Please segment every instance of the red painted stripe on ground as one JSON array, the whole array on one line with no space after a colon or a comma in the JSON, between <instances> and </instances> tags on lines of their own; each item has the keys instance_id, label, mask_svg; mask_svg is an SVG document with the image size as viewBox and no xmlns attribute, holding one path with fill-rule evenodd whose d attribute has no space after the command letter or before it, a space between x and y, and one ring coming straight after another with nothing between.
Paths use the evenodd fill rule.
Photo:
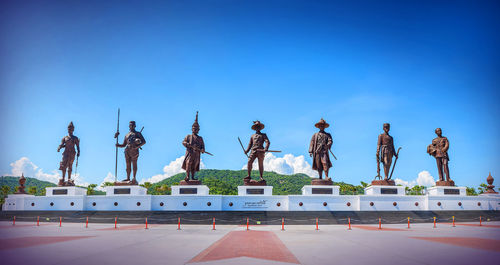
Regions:
<instances>
[{"instance_id":1,"label":"red painted stripe on ground","mask_svg":"<svg viewBox=\"0 0 500 265\"><path fill-rule=\"evenodd\" d=\"M494 251L500 252L500 240L488 239L482 238L460 237L409 237L412 238L422 240L447 244L464 247Z\"/></svg>"},{"instance_id":2,"label":"red painted stripe on ground","mask_svg":"<svg viewBox=\"0 0 500 265\"><path fill-rule=\"evenodd\" d=\"M234 231L230 232L189 261L188 263L210 261L242 257L246 257L299 264L298 260L275 234L269 231L251 231Z\"/></svg>"},{"instance_id":3,"label":"red painted stripe on ground","mask_svg":"<svg viewBox=\"0 0 500 265\"><path fill-rule=\"evenodd\" d=\"M369 230L376 231L374 230L381 231L409 231L409 229L390 228L389 228L382 226L382 229L379 229L378 226L360 225L352 225L352 228L359 228L365 230Z\"/></svg>"},{"instance_id":4,"label":"red painted stripe on ground","mask_svg":"<svg viewBox=\"0 0 500 265\"><path fill-rule=\"evenodd\" d=\"M467 226L480 227L498 228L500 228L500 225L488 225L482 224L481 226L478 224L469 224L455 223L455 225Z\"/></svg>"},{"instance_id":5,"label":"red painted stripe on ground","mask_svg":"<svg viewBox=\"0 0 500 265\"><path fill-rule=\"evenodd\" d=\"M35 246L50 244L61 242L76 240L94 237L95 236L59 236L57 237L28 237L14 238L0 239L0 250L1 250L30 247Z\"/></svg>"}]
</instances>

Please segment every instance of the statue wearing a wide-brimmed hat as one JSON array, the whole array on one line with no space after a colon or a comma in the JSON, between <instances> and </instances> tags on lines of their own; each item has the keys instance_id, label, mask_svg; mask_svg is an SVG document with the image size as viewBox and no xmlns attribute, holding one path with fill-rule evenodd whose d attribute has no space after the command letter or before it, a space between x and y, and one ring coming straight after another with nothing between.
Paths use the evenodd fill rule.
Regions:
<instances>
[{"instance_id":1,"label":"statue wearing a wide-brimmed hat","mask_svg":"<svg viewBox=\"0 0 500 265\"><path fill-rule=\"evenodd\" d=\"M322 179L322 173L325 172L325 180L329 183L322 183L325 184L334 184L329 177L329 169L332 165L329 155L329 152L333 144L332 137L330 133L325 132L325 129L329 127L329 125L322 117L319 122L315 124L315 127L319 129L319 132L315 133L312 137L310 142L309 153L313 159L313 163L312 168L318 171L319 179Z\"/></svg>"},{"instance_id":2,"label":"statue wearing a wide-brimmed hat","mask_svg":"<svg viewBox=\"0 0 500 265\"><path fill-rule=\"evenodd\" d=\"M251 128L257 132L251 136L249 144L246 150L245 149L245 154L251 153L248 157L247 169L248 175L244 179L245 185L260 184L265 186L265 180L263 179L264 165L264 159L265 155L269 148L270 142L266 134L260 131L265 128L264 124L259 121L254 121ZM251 176L252 166L256 158L258 161L260 177L260 181L256 182L251 180ZM264 147L264 143L267 145Z\"/></svg>"},{"instance_id":3,"label":"statue wearing a wide-brimmed hat","mask_svg":"<svg viewBox=\"0 0 500 265\"><path fill-rule=\"evenodd\" d=\"M63 147L64 149L62 156L62 160L59 168L62 172L62 179L59 180L59 186L74 186L74 181L71 179L72 167L76 155L77 157L80 156L79 138L73 135L74 129L75 128L72 122L68 126L68 135L62 138L61 143L57 149L58 153ZM68 178L67 182L65 181L66 171ZM75 146L77 151L75 151Z\"/></svg>"},{"instance_id":4,"label":"statue wearing a wide-brimmed hat","mask_svg":"<svg viewBox=\"0 0 500 265\"><path fill-rule=\"evenodd\" d=\"M185 181L181 181L181 185L199 185L202 183L195 178L195 173L200 170L201 153L205 153L205 147L204 142L202 137L198 135L200 128L198 121L198 113L197 111L195 120L192 126L192 134L186 136L182 143L186 148L185 158L182 165L182 169L186 170L186 176L184 180Z\"/></svg>"}]
</instances>

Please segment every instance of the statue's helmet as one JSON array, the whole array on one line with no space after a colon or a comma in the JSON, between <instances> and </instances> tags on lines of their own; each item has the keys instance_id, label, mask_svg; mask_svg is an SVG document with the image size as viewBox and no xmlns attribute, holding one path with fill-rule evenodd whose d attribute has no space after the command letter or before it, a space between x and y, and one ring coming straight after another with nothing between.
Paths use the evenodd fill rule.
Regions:
<instances>
[{"instance_id":1,"label":"statue's helmet","mask_svg":"<svg viewBox=\"0 0 500 265\"><path fill-rule=\"evenodd\" d=\"M195 120L192 126L192 128L195 128L200 129L200 126L198 122L198 112L197 110Z\"/></svg>"},{"instance_id":2,"label":"statue's helmet","mask_svg":"<svg viewBox=\"0 0 500 265\"><path fill-rule=\"evenodd\" d=\"M69 125L68 124L68 129L71 129L69 128L74 129L74 125L72 121L71 121Z\"/></svg>"}]
</instances>

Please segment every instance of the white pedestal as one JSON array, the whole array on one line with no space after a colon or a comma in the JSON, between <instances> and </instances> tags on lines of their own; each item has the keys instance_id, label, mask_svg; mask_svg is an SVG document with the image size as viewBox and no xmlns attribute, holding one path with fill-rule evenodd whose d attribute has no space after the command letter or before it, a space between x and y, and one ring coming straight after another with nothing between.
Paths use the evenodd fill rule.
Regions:
<instances>
[{"instance_id":1,"label":"white pedestal","mask_svg":"<svg viewBox=\"0 0 500 265\"><path fill-rule=\"evenodd\" d=\"M209 190L208 186L204 185L178 185L174 186L171 186L173 196L185 195L190 196L204 196L209 195Z\"/></svg>"},{"instance_id":2,"label":"white pedestal","mask_svg":"<svg viewBox=\"0 0 500 265\"><path fill-rule=\"evenodd\" d=\"M147 195L147 189L143 187L136 185L130 185L128 186L107 186L105 187L106 191L106 196L121 196L140 195Z\"/></svg>"},{"instance_id":3,"label":"white pedestal","mask_svg":"<svg viewBox=\"0 0 500 265\"><path fill-rule=\"evenodd\" d=\"M81 187L71 186L65 186L63 187L47 187L46 190L46 196L50 197L53 196L83 196L87 194L87 189Z\"/></svg>"},{"instance_id":4,"label":"white pedestal","mask_svg":"<svg viewBox=\"0 0 500 265\"><path fill-rule=\"evenodd\" d=\"M428 195L433 196L449 196L447 195L454 196L466 196L466 187L445 186L435 186L427 189Z\"/></svg>"},{"instance_id":5,"label":"white pedestal","mask_svg":"<svg viewBox=\"0 0 500 265\"><path fill-rule=\"evenodd\" d=\"M396 195L401 196L406 195L405 190L405 186L391 186L377 185L373 185L368 187L367 187L363 190L365 190L365 195L383 195L381 196L390 195Z\"/></svg>"},{"instance_id":6,"label":"white pedestal","mask_svg":"<svg viewBox=\"0 0 500 265\"><path fill-rule=\"evenodd\" d=\"M268 196L272 196L272 191L273 187L271 186L238 186L238 195L241 196L253 196L258 195L263 196L261 195Z\"/></svg>"},{"instance_id":7,"label":"white pedestal","mask_svg":"<svg viewBox=\"0 0 500 265\"><path fill-rule=\"evenodd\" d=\"M302 195L326 196L338 196L339 194L339 186L331 186L323 185L325 186L319 185L307 185L302 188Z\"/></svg>"},{"instance_id":8,"label":"white pedestal","mask_svg":"<svg viewBox=\"0 0 500 265\"><path fill-rule=\"evenodd\" d=\"M5 202L2 207L3 211L14 211L25 210L25 199L28 198L32 198L36 197L34 195L24 194L9 194L5 200Z\"/></svg>"}]
</instances>

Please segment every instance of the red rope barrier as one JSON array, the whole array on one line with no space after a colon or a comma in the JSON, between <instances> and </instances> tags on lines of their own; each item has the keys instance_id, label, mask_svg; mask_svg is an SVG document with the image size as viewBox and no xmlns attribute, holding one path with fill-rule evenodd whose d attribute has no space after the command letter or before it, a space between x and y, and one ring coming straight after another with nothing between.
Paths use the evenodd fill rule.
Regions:
<instances>
[{"instance_id":1,"label":"red rope barrier","mask_svg":"<svg viewBox=\"0 0 500 265\"><path fill-rule=\"evenodd\" d=\"M147 216L145 219L145 229L148 229L148 225Z\"/></svg>"},{"instance_id":2,"label":"red rope barrier","mask_svg":"<svg viewBox=\"0 0 500 265\"><path fill-rule=\"evenodd\" d=\"M436 228L436 217L433 217L434 222L433 220L434 226L433 228Z\"/></svg>"},{"instance_id":3,"label":"red rope barrier","mask_svg":"<svg viewBox=\"0 0 500 265\"><path fill-rule=\"evenodd\" d=\"M318 218L316 218L316 230L319 230L319 225L318 227L319 223Z\"/></svg>"},{"instance_id":4,"label":"red rope barrier","mask_svg":"<svg viewBox=\"0 0 500 265\"><path fill-rule=\"evenodd\" d=\"M284 219L282 216L282 225L281 230L284 231L285 230L284 227Z\"/></svg>"},{"instance_id":5,"label":"red rope barrier","mask_svg":"<svg viewBox=\"0 0 500 265\"><path fill-rule=\"evenodd\" d=\"M349 216L348 219L348 230L351 230L351 220Z\"/></svg>"},{"instance_id":6,"label":"red rope barrier","mask_svg":"<svg viewBox=\"0 0 500 265\"><path fill-rule=\"evenodd\" d=\"M14 215L13 220L13 226L15 226L15 222L16 218Z\"/></svg>"},{"instance_id":7,"label":"red rope barrier","mask_svg":"<svg viewBox=\"0 0 500 265\"><path fill-rule=\"evenodd\" d=\"M479 222L479 226L482 226L482 218L480 215Z\"/></svg>"},{"instance_id":8,"label":"red rope barrier","mask_svg":"<svg viewBox=\"0 0 500 265\"><path fill-rule=\"evenodd\" d=\"M62 225L62 217L60 217L60 220L59 227L63 226Z\"/></svg>"},{"instance_id":9,"label":"red rope barrier","mask_svg":"<svg viewBox=\"0 0 500 265\"><path fill-rule=\"evenodd\" d=\"M88 215L86 218L86 228L88 228Z\"/></svg>"},{"instance_id":10,"label":"red rope barrier","mask_svg":"<svg viewBox=\"0 0 500 265\"><path fill-rule=\"evenodd\" d=\"M410 217L408 217L408 229L410 229Z\"/></svg>"},{"instance_id":11,"label":"red rope barrier","mask_svg":"<svg viewBox=\"0 0 500 265\"><path fill-rule=\"evenodd\" d=\"M215 217L213 217L213 226L212 230L216 230L215 225Z\"/></svg>"},{"instance_id":12,"label":"red rope barrier","mask_svg":"<svg viewBox=\"0 0 500 265\"><path fill-rule=\"evenodd\" d=\"M249 228L249 219L247 216L246 225L246 229L248 232Z\"/></svg>"},{"instance_id":13,"label":"red rope barrier","mask_svg":"<svg viewBox=\"0 0 500 265\"><path fill-rule=\"evenodd\" d=\"M39 226L39 216L37 216L37 226Z\"/></svg>"},{"instance_id":14,"label":"red rope barrier","mask_svg":"<svg viewBox=\"0 0 500 265\"><path fill-rule=\"evenodd\" d=\"M117 229L117 217L115 217L114 228Z\"/></svg>"},{"instance_id":15,"label":"red rope barrier","mask_svg":"<svg viewBox=\"0 0 500 265\"><path fill-rule=\"evenodd\" d=\"M377 229L382 229L381 224L381 218L379 218L379 228Z\"/></svg>"},{"instance_id":16,"label":"red rope barrier","mask_svg":"<svg viewBox=\"0 0 500 265\"><path fill-rule=\"evenodd\" d=\"M452 227L456 227L455 224L455 218L456 217L452 216Z\"/></svg>"},{"instance_id":17,"label":"red rope barrier","mask_svg":"<svg viewBox=\"0 0 500 265\"><path fill-rule=\"evenodd\" d=\"M181 230L180 225L180 217L178 217L178 226L177 230Z\"/></svg>"}]
</instances>

